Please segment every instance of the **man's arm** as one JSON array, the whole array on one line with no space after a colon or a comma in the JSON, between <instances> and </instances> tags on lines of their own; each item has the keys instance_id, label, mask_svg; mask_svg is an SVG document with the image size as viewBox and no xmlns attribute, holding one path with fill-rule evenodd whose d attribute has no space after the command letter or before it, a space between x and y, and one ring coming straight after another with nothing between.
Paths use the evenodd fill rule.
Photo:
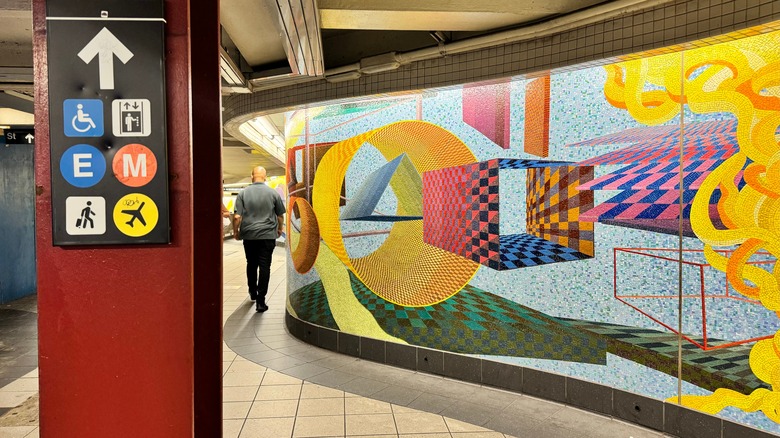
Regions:
<instances>
[{"instance_id":1,"label":"man's arm","mask_svg":"<svg viewBox=\"0 0 780 438\"><path fill-rule=\"evenodd\" d=\"M233 227L233 236L235 240L240 240L239 230L242 219L242 214L244 213L243 198L243 191L239 192L236 198L234 210Z\"/></svg>"},{"instance_id":2,"label":"man's arm","mask_svg":"<svg viewBox=\"0 0 780 438\"><path fill-rule=\"evenodd\" d=\"M236 214L234 215L233 224L233 236L235 240L240 240L239 235L239 231L242 218L240 215Z\"/></svg>"},{"instance_id":3,"label":"man's arm","mask_svg":"<svg viewBox=\"0 0 780 438\"><path fill-rule=\"evenodd\" d=\"M286 210L282 201L281 197L277 194L275 194L274 203L275 212L277 216L278 225L277 232L277 237L281 237L284 230L285 223L284 222L284 215Z\"/></svg>"}]
</instances>

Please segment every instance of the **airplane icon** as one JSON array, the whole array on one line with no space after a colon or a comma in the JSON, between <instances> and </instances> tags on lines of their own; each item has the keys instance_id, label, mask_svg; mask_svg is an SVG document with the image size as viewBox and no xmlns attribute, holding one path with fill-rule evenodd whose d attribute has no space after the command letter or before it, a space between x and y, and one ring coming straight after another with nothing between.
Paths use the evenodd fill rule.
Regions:
<instances>
[{"instance_id":1,"label":"airplane icon","mask_svg":"<svg viewBox=\"0 0 780 438\"><path fill-rule=\"evenodd\" d=\"M145 206L145 202L142 202L137 210L121 210L122 213L132 216L130 220L125 223L131 227L134 227L134 222L137 218L142 225L146 226L146 222L141 213L141 209Z\"/></svg>"}]
</instances>

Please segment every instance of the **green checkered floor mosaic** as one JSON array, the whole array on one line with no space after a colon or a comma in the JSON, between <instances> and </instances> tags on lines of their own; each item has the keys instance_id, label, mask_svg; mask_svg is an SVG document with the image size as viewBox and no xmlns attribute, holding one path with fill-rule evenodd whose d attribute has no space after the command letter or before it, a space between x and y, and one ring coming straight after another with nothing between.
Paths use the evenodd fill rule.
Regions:
<instances>
[{"instance_id":1,"label":"green checkered floor mosaic","mask_svg":"<svg viewBox=\"0 0 780 438\"><path fill-rule=\"evenodd\" d=\"M720 349L705 351L686 341L683 341L683 379L700 387L711 390L723 387L735 390L746 394L759 387L770 388L754 376L749 366L749 353L752 345L742 345ZM605 337L609 343L608 352L674 376L677 376L677 353L678 349L677 336L672 333L613 324L567 319L561 319L578 328ZM724 341L709 339L709 343L716 345Z\"/></svg>"},{"instance_id":2,"label":"green checkered floor mosaic","mask_svg":"<svg viewBox=\"0 0 780 438\"><path fill-rule=\"evenodd\" d=\"M606 364L606 352L634 361L673 376L677 374L677 335L662 331L604 323L553 317L468 285L460 292L444 302L424 307L405 307L388 302L372 293L359 279L350 273L353 291L357 299L370 311L385 331L414 345L467 354L478 354L535 358L597 364ZM749 367L748 359L751 346L746 345L706 351L686 342L683 346L683 379L705 389L712 390L723 387L746 393L766 385L755 377ZM290 303L300 318L322 326L337 329L321 282L315 282L290 294Z\"/></svg>"},{"instance_id":3,"label":"green checkered floor mosaic","mask_svg":"<svg viewBox=\"0 0 780 438\"><path fill-rule=\"evenodd\" d=\"M327 299L324 287L321 281L317 281L292 292L288 298L289 305L293 308L298 318L321 326L338 330L339 328L332 315Z\"/></svg>"},{"instance_id":4,"label":"green checkered floor mosaic","mask_svg":"<svg viewBox=\"0 0 780 438\"><path fill-rule=\"evenodd\" d=\"M606 341L592 334L575 329L568 324L542 313L470 286L444 302L424 307L406 307L388 302L374 294L356 277L350 273L353 291L358 299L373 315L384 331L414 345L462 353L524 357L598 364L606 364ZM335 323L328 308L321 283L317 282L295 291L290 297L291 305L300 317L319 325L333 328Z\"/></svg>"}]
</instances>

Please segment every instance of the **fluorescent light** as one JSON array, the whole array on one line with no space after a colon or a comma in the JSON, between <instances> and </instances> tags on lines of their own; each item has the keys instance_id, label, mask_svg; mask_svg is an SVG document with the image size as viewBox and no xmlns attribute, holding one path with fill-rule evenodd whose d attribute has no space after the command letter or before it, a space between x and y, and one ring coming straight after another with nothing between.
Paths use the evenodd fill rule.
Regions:
<instances>
[{"instance_id":1,"label":"fluorescent light","mask_svg":"<svg viewBox=\"0 0 780 438\"><path fill-rule=\"evenodd\" d=\"M12 90L3 90L4 93L15 97L33 102L34 102L34 97L26 94L17 92Z\"/></svg>"},{"instance_id":2,"label":"fluorescent light","mask_svg":"<svg viewBox=\"0 0 780 438\"><path fill-rule=\"evenodd\" d=\"M388 53L360 59L360 72L368 74L372 74L394 70L400 67L401 63L396 56L396 52L388 52Z\"/></svg>"},{"instance_id":3,"label":"fluorescent light","mask_svg":"<svg viewBox=\"0 0 780 438\"><path fill-rule=\"evenodd\" d=\"M329 76L325 76L326 81L330 83L337 83L342 82L359 79L362 75L360 71L353 71L337 74Z\"/></svg>"},{"instance_id":4,"label":"fluorescent light","mask_svg":"<svg viewBox=\"0 0 780 438\"><path fill-rule=\"evenodd\" d=\"M224 48L220 47L220 58L221 76L226 83L232 86L245 86L246 81L243 74L227 53Z\"/></svg>"},{"instance_id":5,"label":"fluorescent light","mask_svg":"<svg viewBox=\"0 0 780 438\"><path fill-rule=\"evenodd\" d=\"M265 116L261 116L244 123L239 127L239 131L257 145L262 147L273 155L284 155L285 147L284 137L274 125Z\"/></svg>"}]
</instances>

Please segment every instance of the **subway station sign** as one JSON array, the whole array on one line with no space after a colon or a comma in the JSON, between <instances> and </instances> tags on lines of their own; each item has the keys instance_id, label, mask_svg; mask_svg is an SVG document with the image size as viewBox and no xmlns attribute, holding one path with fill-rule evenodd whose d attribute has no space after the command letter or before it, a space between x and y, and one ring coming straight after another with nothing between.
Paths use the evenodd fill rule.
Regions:
<instances>
[{"instance_id":1,"label":"subway station sign","mask_svg":"<svg viewBox=\"0 0 780 438\"><path fill-rule=\"evenodd\" d=\"M148 244L169 242L168 188L164 62L164 20L162 0L120 0L98 1L48 0L47 5L47 34L53 230L53 244L61 245Z\"/></svg>"},{"instance_id":2,"label":"subway station sign","mask_svg":"<svg viewBox=\"0 0 780 438\"><path fill-rule=\"evenodd\" d=\"M10 127L9 129L5 129L3 133L4 140L5 144L12 145L30 145L34 144L35 133L33 127L27 128Z\"/></svg>"}]
</instances>

